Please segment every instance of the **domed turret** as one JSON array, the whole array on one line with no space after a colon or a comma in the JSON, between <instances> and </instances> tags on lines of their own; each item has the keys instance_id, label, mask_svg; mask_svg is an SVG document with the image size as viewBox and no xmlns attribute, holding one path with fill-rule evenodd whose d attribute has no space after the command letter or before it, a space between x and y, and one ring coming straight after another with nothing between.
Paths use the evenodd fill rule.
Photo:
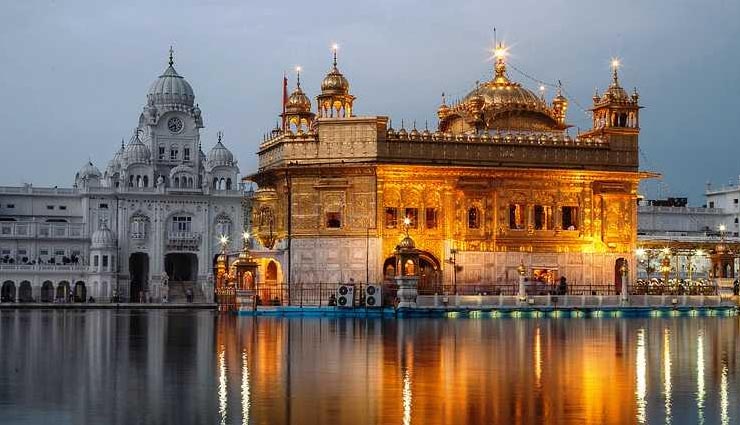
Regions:
<instances>
[{"instance_id":1,"label":"domed turret","mask_svg":"<svg viewBox=\"0 0 740 425\"><path fill-rule=\"evenodd\" d=\"M122 166L122 162L125 150L123 139L122 138L120 148L116 152L111 160L109 161L107 170L110 172L114 172L118 170Z\"/></svg>"},{"instance_id":2,"label":"domed turret","mask_svg":"<svg viewBox=\"0 0 740 425\"><path fill-rule=\"evenodd\" d=\"M170 49L169 65L165 72L154 81L150 87L147 97L149 105L184 105L189 107L193 107L195 95L191 86L182 76L180 76L173 67L173 51Z\"/></svg>"},{"instance_id":3,"label":"domed turret","mask_svg":"<svg viewBox=\"0 0 740 425\"><path fill-rule=\"evenodd\" d=\"M152 156L149 149L146 145L145 146L139 138L137 130L126 147L123 154L124 161L127 165L138 164L148 164Z\"/></svg>"},{"instance_id":4,"label":"domed turret","mask_svg":"<svg viewBox=\"0 0 740 425\"><path fill-rule=\"evenodd\" d=\"M99 169L93 165L91 161L88 161L80 170L78 173L77 178L82 180L99 179L102 175Z\"/></svg>"},{"instance_id":5,"label":"domed turret","mask_svg":"<svg viewBox=\"0 0 740 425\"><path fill-rule=\"evenodd\" d=\"M321 84L321 94L317 96L318 112L319 118L324 118L328 117L339 118L351 117L354 98L349 92L351 86L345 77L339 70L337 66L337 55L338 45L333 45L333 63L332 67L323 80Z\"/></svg>"},{"instance_id":6,"label":"domed turret","mask_svg":"<svg viewBox=\"0 0 740 425\"><path fill-rule=\"evenodd\" d=\"M219 166L234 166L234 159L233 155L228 148L225 147L222 143L222 134L223 133L219 132L218 137L218 141L214 146L209 152L207 156L207 164L209 169Z\"/></svg>"},{"instance_id":7,"label":"domed turret","mask_svg":"<svg viewBox=\"0 0 740 425\"><path fill-rule=\"evenodd\" d=\"M284 121L286 130L302 134L309 131L315 116L311 111L311 103L309 99L302 90L300 84L300 67L296 67L296 71L297 79L296 88L289 97L285 105L285 113L281 115Z\"/></svg>"},{"instance_id":8,"label":"domed turret","mask_svg":"<svg viewBox=\"0 0 740 425\"><path fill-rule=\"evenodd\" d=\"M99 228L92 234L91 239L91 248L96 249L111 247L115 246L116 242L116 238L113 232L110 230L105 222L102 222Z\"/></svg>"}]
</instances>

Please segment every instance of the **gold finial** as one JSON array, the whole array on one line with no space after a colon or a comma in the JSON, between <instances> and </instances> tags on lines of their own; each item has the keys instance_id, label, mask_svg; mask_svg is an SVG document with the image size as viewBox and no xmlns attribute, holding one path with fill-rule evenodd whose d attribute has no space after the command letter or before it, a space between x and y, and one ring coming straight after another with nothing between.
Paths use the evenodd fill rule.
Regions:
<instances>
[{"instance_id":1,"label":"gold finial","mask_svg":"<svg viewBox=\"0 0 740 425\"><path fill-rule=\"evenodd\" d=\"M174 52L173 48L174 47L170 46L169 53L169 66L173 66L174 62L173 56Z\"/></svg>"},{"instance_id":2,"label":"gold finial","mask_svg":"<svg viewBox=\"0 0 740 425\"><path fill-rule=\"evenodd\" d=\"M297 81L297 88L300 89L300 76L301 68L300 66L296 66L295 71L296 69Z\"/></svg>"},{"instance_id":3,"label":"gold finial","mask_svg":"<svg viewBox=\"0 0 740 425\"><path fill-rule=\"evenodd\" d=\"M620 61L617 57L611 59L611 66L613 73L613 83L614 85L618 85L618 69L621 65Z\"/></svg>"},{"instance_id":4,"label":"gold finial","mask_svg":"<svg viewBox=\"0 0 740 425\"><path fill-rule=\"evenodd\" d=\"M409 229L411 224L411 220L410 217L406 216L403 221L404 225L404 229L405 231L406 237L409 237Z\"/></svg>"},{"instance_id":5,"label":"gold finial","mask_svg":"<svg viewBox=\"0 0 740 425\"><path fill-rule=\"evenodd\" d=\"M337 66L337 52L339 47L337 43L335 43L332 45L333 55L333 67L336 68Z\"/></svg>"},{"instance_id":6,"label":"gold finial","mask_svg":"<svg viewBox=\"0 0 740 425\"><path fill-rule=\"evenodd\" d=\"M495 63L494 67L495 73L495 77L494 81L497 83L507 83L508 81L506 74L506 63L505 59L508 54L508 49L500 42L494 49L494 53Z\"/></svg>"}]
</instances>

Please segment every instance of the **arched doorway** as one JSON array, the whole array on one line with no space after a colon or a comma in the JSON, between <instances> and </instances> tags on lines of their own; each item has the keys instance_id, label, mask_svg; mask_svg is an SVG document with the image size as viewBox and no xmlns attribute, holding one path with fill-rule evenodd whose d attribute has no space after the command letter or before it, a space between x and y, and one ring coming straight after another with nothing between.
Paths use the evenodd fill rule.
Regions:
<instances>
[{"instance_id":1,"label":"arched doorway","mask_svg":"<svg viewBox=\"0 0 740 425\"><path fill-rule=\"evenodd\" d=\"M54 291L53 282L47 280L43 282L40 297L40 301L45 303L52 302L54 297Z\"/></svg>"},{"instance_id":2,"label":"arched doorway","mask_svg":"<svg viewBox=\"0 0 740 425\"><path fill-rule=\"evenodd\" d=\"M441 277L442 277L439 261L430 253L425 251L421 251L419 261L419 271L418 269L419 281L418 286L419 294L431 294L443 292ZM388 284L396 283L394 279L396 272L396 257L393 256L386 259L383 266L383 272L384 282Z\"/></svg>"},{"instance_id":3,"label":"arched doorway","mask_svg":"<svg viewBox=\"0 0 740 425\"><path fill-rule=\"evenodd\" d=\"M283 301L283 294L278 287L278 265L274 260L270 260L265 269L265 281L259 291L260 302L265 305L280 305Z\"/></svg>"},{"instance_id":4,"label":"arched doorway","mask_svg":"<svg viewBox=\"0 0 740 425\"><path fill-rule=\"evenodd\" d=\"M63 302L63 301L67 300L68 295L70 290L70 283L67 281L62 281L57 285L56 294L56 299Z\"/></svg>"},{"instance_id":5,"label":"arched doorway","mask_svg":"<svg viewBox=\"0 0 740 425\"><path fill-rule=\"evenodd\" d=\"M621 294L623 284L622 277L622 270L621 270L623 266L627 266L627 260L623 258L620 258L615 261L614 276L615 291L617 294Z\"/></svg>"},{"instance_id":6,"label":"arched doorway","mask_svg":"<svg viewBox=\"0 0 740 425\"><path fill-rule=\"evenodd\" d=\"M196 254L191 253L171 253L165 255L165 271L169 277L169 281L184 282L191 282L197 280L198 263Z\"/></svg>"},{"instance_id":7,"label":"arched doorway","mask_svg":"<svg viewBox=\"0 0 740 425\"><path fill-rule=\"evenodd\" d=\"M30 281L24 281L19 284L18 296L19 302L23 302L25 303L29 302L33 302L32 289Z\"/></svg>"},{"instance_id":8,"label":"arched doorway","mask_svg":"<svg viewBox=\"0 0 740 425\"><path fill-rule=\"evenodd\" d=\"M16 290L15 285L13 281L5 281L0 289L0 302L15 302Z\"/></svg>"},{"instance_id":9,"label":"arched doorway","mask_svg":"<svg viewBox=\"0 0 740 425\"><path fill-rule=\"evenodd\" d=\"M74 301L77 302L85 302L87 298L86 299L87 292L85 283L82 281L78 281L75 283L74 290Z\"/></svg>"},{"instance_id":10,"label":"arched doorway","mask_svg":"<svg viewBox=\"0 0 740 425\"><path fill-rule=\"evenodd\" d=\"M129 302L140 302L143 295L143 291L147 288L148 284L149 268L149 258L147 253L132 253L129 258L129 271L130 277L129 298L128 296Z\"/></svg>"}]
</instances>

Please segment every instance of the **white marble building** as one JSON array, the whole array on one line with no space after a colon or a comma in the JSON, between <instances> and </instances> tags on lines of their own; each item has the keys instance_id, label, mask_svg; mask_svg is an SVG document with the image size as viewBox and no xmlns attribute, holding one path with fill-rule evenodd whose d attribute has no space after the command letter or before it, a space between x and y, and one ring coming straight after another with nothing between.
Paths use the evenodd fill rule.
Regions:
<instances>
[{"instance_id":1,"label":"white marble building","mask_svg":"<svg viewBox=\"0 0 740 425\"><path fill-rule=\"evenodd\" d=\"M241 234L244 218L237 163L219 138L206 156L201 147L200 129L205 125L191 85L176 72L170 55L169 65L151 86L133 135L127 145L122 143L102 172L91 162L86 162L76 174L72 188L40 188L29 185L18 187L0 187L0 283L2 300L39 301L74 298L107 301L117 292L125 300L138 301L143 296L159 300L166 292L171 300L184 299L186 289L193 289L196 300L212 300L212 267L222 234L236 241Z\"/></svg>"}]
</instances>

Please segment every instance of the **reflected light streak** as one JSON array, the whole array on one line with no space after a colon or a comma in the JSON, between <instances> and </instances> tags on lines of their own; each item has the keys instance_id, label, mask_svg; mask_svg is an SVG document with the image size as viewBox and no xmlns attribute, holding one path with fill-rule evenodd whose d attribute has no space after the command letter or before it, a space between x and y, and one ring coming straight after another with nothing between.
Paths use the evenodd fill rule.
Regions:
<instances>
[{"instance_id":1,"label":"reflected light streak","mask_svg":"<svg viewBox=\"0 0 740 425\"><path fill-rule=\"evenodd\" d=\"M541 338L540 329L538 326L535 331L534 351L534 355L536 386L541 387L542 362L541 343Z\"/></svg>"},{"instance_id":2,"label":"reflected light streak","mask_svg":"<svg viewBox=\"0 0 740 425\"><path fill-rule=\"evenodd\" d=\"M696 397L698 417L698 424L704 424L704 414L705 392L705 388L704 367L705 369L704 358L703 331L699 329L697 340L697 390Z\"/></svg>"},{"instance_id":3,"label":"reflected light streak","mask_svg":"<svg viewBox=\"0 0 740 425\"><path fill-rule=\"evenodd\" d=\"M242 382L241 386L242 406L242 423L245 425L249 425L249 413L251 404L250 381L250 375L249 371L247 355L246 350L242 354Z\"/></svg>"},{"instance_id":4,"label":"reflected light streak","mask_svg":"<svg viewBox=\"0 0 740 425\"><path fill-rule=\"evenodd\" d=\"M226 424L227 418L227 379L226 375L225 354L225 350L224 346L221 346L218 359L219 365L219 389L218 393L219 397L219 412L221 420L221 424Z\"/></svg>"},{"instance_id":5,"label":"reflected light streak","mask_svg":"<svg viewBox=\"0 0 740 425\"><path fill-rule=\"evenodd\" d=\"M403 404L403 425L410 425L411 423L412 394L411 385L411 380L410 375L408 370L405 370L403 376L403 388L402 392Z\"/></svg>"},{"instance_id":6,"label":"reflected light streak","mask_svg":"<svg viewBox=\"0 0 740 425\"><path fill-rule=\"evenodd\" d=\"M725 362L723 362L720 384L720 415L722 425L727 425L730 423L729 412L728 385L728 370L727 366Z\"/></svg>"},{"instance_id":7,"label":"reflected light streak","mask_svg":"<svg viewBox=\"0 0 740 425\"><path fill-rule=\"evenodd\" d=\"M664 348L663 352L664 384L665 410L665 415L666 417L665 424L672 424L672 390L671 371L670 336L670 330L666 328L664 331Z\"/></svg>"},{"instance_id":8,"label":"reflected light streak","mask_svg":"<svg viewBox=\"0 0 740 425\"><path fill-rule=\"evenodd\" d=\"M646 400L647 384L646 380L647 370L646 352L645 329L643 328L638 330L637 337L636 364L636 391L637 419L638 423L645 424L647 419L646 414L647 401Z\"/></svg>"}]
</instances>

